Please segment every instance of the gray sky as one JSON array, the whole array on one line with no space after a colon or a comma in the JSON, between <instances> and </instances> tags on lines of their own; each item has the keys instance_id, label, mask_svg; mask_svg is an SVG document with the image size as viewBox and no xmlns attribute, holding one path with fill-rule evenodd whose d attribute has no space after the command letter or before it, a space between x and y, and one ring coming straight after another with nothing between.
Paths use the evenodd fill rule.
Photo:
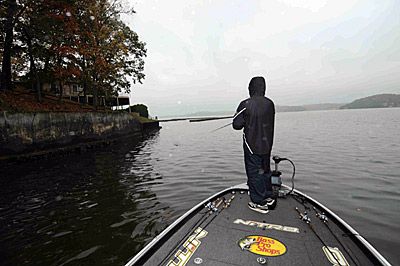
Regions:
<instances>
[{"instance_id":1,"label":"gray sky","mask_svg":"<svg viewBox=\"0 0 400 266\"><path fill-rule=\"evenodd\" d=\"M349 102L358 98L380 93L400 93L400 0L130 0L136 12L134 16L123 18L138 33L141 40L147 43L148 55L145 61L146 78L142 84L134 84L130 97L133 103L143 103L147 105L152 116L160 116L193 113L199 111L216 111L235 110L239 102L248 97L247 87L251 77L258 75L264 76L268 82L267 95L278 105L296 105L331 102L336 103Z\"/></svg>"}]
</instances>

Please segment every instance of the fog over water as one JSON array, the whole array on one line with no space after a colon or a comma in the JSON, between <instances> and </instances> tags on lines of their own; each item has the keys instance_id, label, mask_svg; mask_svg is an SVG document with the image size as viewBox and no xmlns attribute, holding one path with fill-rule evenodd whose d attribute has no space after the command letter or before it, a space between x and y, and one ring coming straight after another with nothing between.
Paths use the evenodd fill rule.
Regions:
<instances>
[{"instance_id":1,"label":"fog over water","mask_svg":"<svg viewBox=\"0 0 400 266\"><path fill-rule=\"evenodd\" d=\"M179 0L164 1L154 0L129 1L136 11L134 16L123 16L123 20L147 43L148 54L145 66L146 79L143 84L135 84L132 88L131 99L132 103L145 103L149 108L152 116L180 115L202 111L223 111L234 110L238 102L247 97L247 86L252 76L261 75L268 79L268 95L279 105L297 105L321 103L347 103L359 98L381 93L400 93L400 49L398 44L400 39L400 2L396 0L251 0L245 1L195 0L191 1Z\"/></svg>"}]
</instances>

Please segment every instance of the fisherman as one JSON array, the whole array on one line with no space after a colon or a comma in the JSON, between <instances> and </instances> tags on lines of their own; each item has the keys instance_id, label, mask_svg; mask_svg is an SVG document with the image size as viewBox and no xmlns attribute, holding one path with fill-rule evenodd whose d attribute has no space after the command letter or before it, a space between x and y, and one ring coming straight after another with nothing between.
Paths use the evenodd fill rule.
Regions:
<instances>
[{"instance_id":1,"label":"fisherman","mask_svg":"<svg viewBox=\"0 0 400 266\"><path fill-rule=\"evenodd\" d=\"M247 183L249 187L250 197L251 201L248 204L249 208L260 213L268 213L269 209L274 203L275 199L272 199L272 190L271 179L272 173L270 169L270 156L273 143L275 108L274 104L269 98L265 97L266 85L264 77L253 77L249 84L249 98L241 102L238 107L232 123L235 130L239 130L243 129L243 144L245 165L246 173L248 178Z\"/></svg>"}]
</instances>

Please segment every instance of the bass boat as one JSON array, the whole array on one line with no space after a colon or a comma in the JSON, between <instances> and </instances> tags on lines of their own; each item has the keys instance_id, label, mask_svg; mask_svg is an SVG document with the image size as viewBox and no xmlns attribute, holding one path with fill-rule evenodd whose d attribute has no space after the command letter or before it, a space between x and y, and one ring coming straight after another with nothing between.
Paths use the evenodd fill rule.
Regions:
<instances>
[{"instance_id":1,"label":"bass boat","mask_svg":"<svg viewBox=\"0 0 400 266\"><path fill-rule=\"evenodd\" d=\"M151 266L191 266L200 265L223 266L242 265L246 266L257 265L291 265L346 266L391 265L388 261L362 236L335 213L316 200L294 188L295 166L291 160L274 156L275 167L272 178L273 189L276 200L270 207L268 214L256 212L247 206L250 199L247 184L242 184L223 190L208 198L191 209L179 218L156 237L127 263L126 266L140 265ZM292 187L282 184L278 164L284 160L291 162L293 166Z\"/></svg>"}]
</instances>

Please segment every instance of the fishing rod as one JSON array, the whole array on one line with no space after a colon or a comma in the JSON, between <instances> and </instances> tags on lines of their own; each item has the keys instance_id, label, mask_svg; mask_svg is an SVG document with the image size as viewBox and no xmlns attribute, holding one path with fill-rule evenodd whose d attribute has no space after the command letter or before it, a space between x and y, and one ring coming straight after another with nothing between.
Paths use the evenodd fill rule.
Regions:
<instances>
[{"instance_id":1,"label":"fishing rod","mask_svg":"<svg viewBox=\"0 0 400 266\"><path fill-rule=\"evenodd\" d=\"M207 218L213 214L213 212L215 213L214 217L203 227L201 227L201 229L195 236L187 245L191 244L191 243L197 236L198 235L215 219L217 215L219 215L222 211L223 210L230 206L231 202L235 197L234 194L228 201L226 200L222 200L209 212L209 216L204 219L204 221L208 219ZM225 204L222 209L218 212L218 208L223 201ZM187 247L186 245L185 248Z\"/></svg>"},{"instance_id":2,"label":"fishing rod","mask_svg":"<svg viewBox=\"0 0 400 266\"><path fill-rule=\"evenodd\" d=\"M317 217L324 223L331 233L341 246L343 249L352 260L356 266L358 266L358 265L354 259L347 250L344 246L343 244L332 230L329 225L327 216L323 213L322 214L318 212L315 206L313 206L313 210L315 211Z\"/></svg>"},{"instance_id":3,"label":"fishing rod","mask_svg":"<svg viewBox=\"0 0 400 266\"><path fill-rule=\"evenodd\" d=\"M187 237L192 231L195 227L197 227L204 222L205 219L203 219L208 213L210 216L209 211L211 210L215 210L216 208L215 206L217 201L219 201L219 196L215 201L211 202L211 201L207 203L204 207L208 209L201 217L188 231L180 241L174 246L172 248L167 254L165 258L157 265L160 265L164 263L170 256L170 254L180 246L181 246L184 241L185 241Z\"/></svg>"},{"instance_id":4,"label":"fishing rod","mask_svg":"<svg viewBox=\"0 0 400 266\"><path fill-rule=\"evenodd\" d=\"M242 109L242 110L238 112L232 117L230 117L234 119L233 120L239 115L247 109L245 108ZM219 128L215 130L210 132L211 133L215 132L216 131L226 127L232 124L234 122L232 122Z\"/></svg>"},{"instance_id":5,"label":"fishing rod","mask_svg":"<svg viewBox=\"0 0 400 266\"><path fill-rule=\"evenodd\" d=\"M233 118L233 116L226 116L222 117L209 117L199 118L195 118L189 119L189 122L202 122L206 121L217 120L224 119Z\"/></svg>"},{"instance_id":6,"label":"fishing rod","mask_svg":"<svg viewBox=\"0 0 400 266\"><path fill-rule=\"evenodd\" d=\"M232 122L228 124L227 124L212 131L209 133L212 133L219 130L224 128L232 124Z\"/></svg>"},{"instance_id":7,"label":"fishing rod","mask_svg":"<svg viewBox=\"0 0 400 266\"><path fill-rule=\"evenodd\" d=\"M301 213L299 209L296 206L295 209L298 212L299 216L300 219L305 222L314 233L321 242L326 249L328 250L331 255L337 262L339 266L341 266L340 262L339 261L329 248L321 238L316 232L313 227L311 223L311 219L308 216L306 212L304 213L306 214Z\"/></svg>"},{"instance_id":8,"label":"fishing rod","mask_svg":"<svg viewBox=\"0 0 400 266\"><path fill-rule=\"evenodd\" d=\"M290 194L293 198L294 199L299 203L303 205L306 210L311 210L311 208L305 204L307 203L307 202L303 196L293 193L294 194Z\"/></svg>"},{"instance_id":9,"label":"fishing rod","mask_svg":"<svg viewBox=\"0 0 400 266\"><path fill-rule=\"evenodd\" d=\"M215 219L216 215L217 215L222 212L222 210L230 206L231 202L235 197L236 196L232 196L227 202L224 197L220 201L218 197L213 203L210 202L204 206L209 209L207 210L199 220L199 221L192 226L187 234L182 238L180 242L171 249L164 258L158 265L160 265L164 263L171 255L176 248L182 245L182 242L186 241L187 236L190 234L195 227L199 227L202 229L201 230L195 234L193 238L188 242L186 246L184 246L184 249L188 249L187 248L197 236L203 232L206 227ZM203 227L200 227L207 218L209 217L214 213L215 213L214 217ZM225 202L225 204L223 208L218 212L218 207L223 203L221 202ZM214 203L219 202L216 204Z\"/></svg>"}]
</instances>

